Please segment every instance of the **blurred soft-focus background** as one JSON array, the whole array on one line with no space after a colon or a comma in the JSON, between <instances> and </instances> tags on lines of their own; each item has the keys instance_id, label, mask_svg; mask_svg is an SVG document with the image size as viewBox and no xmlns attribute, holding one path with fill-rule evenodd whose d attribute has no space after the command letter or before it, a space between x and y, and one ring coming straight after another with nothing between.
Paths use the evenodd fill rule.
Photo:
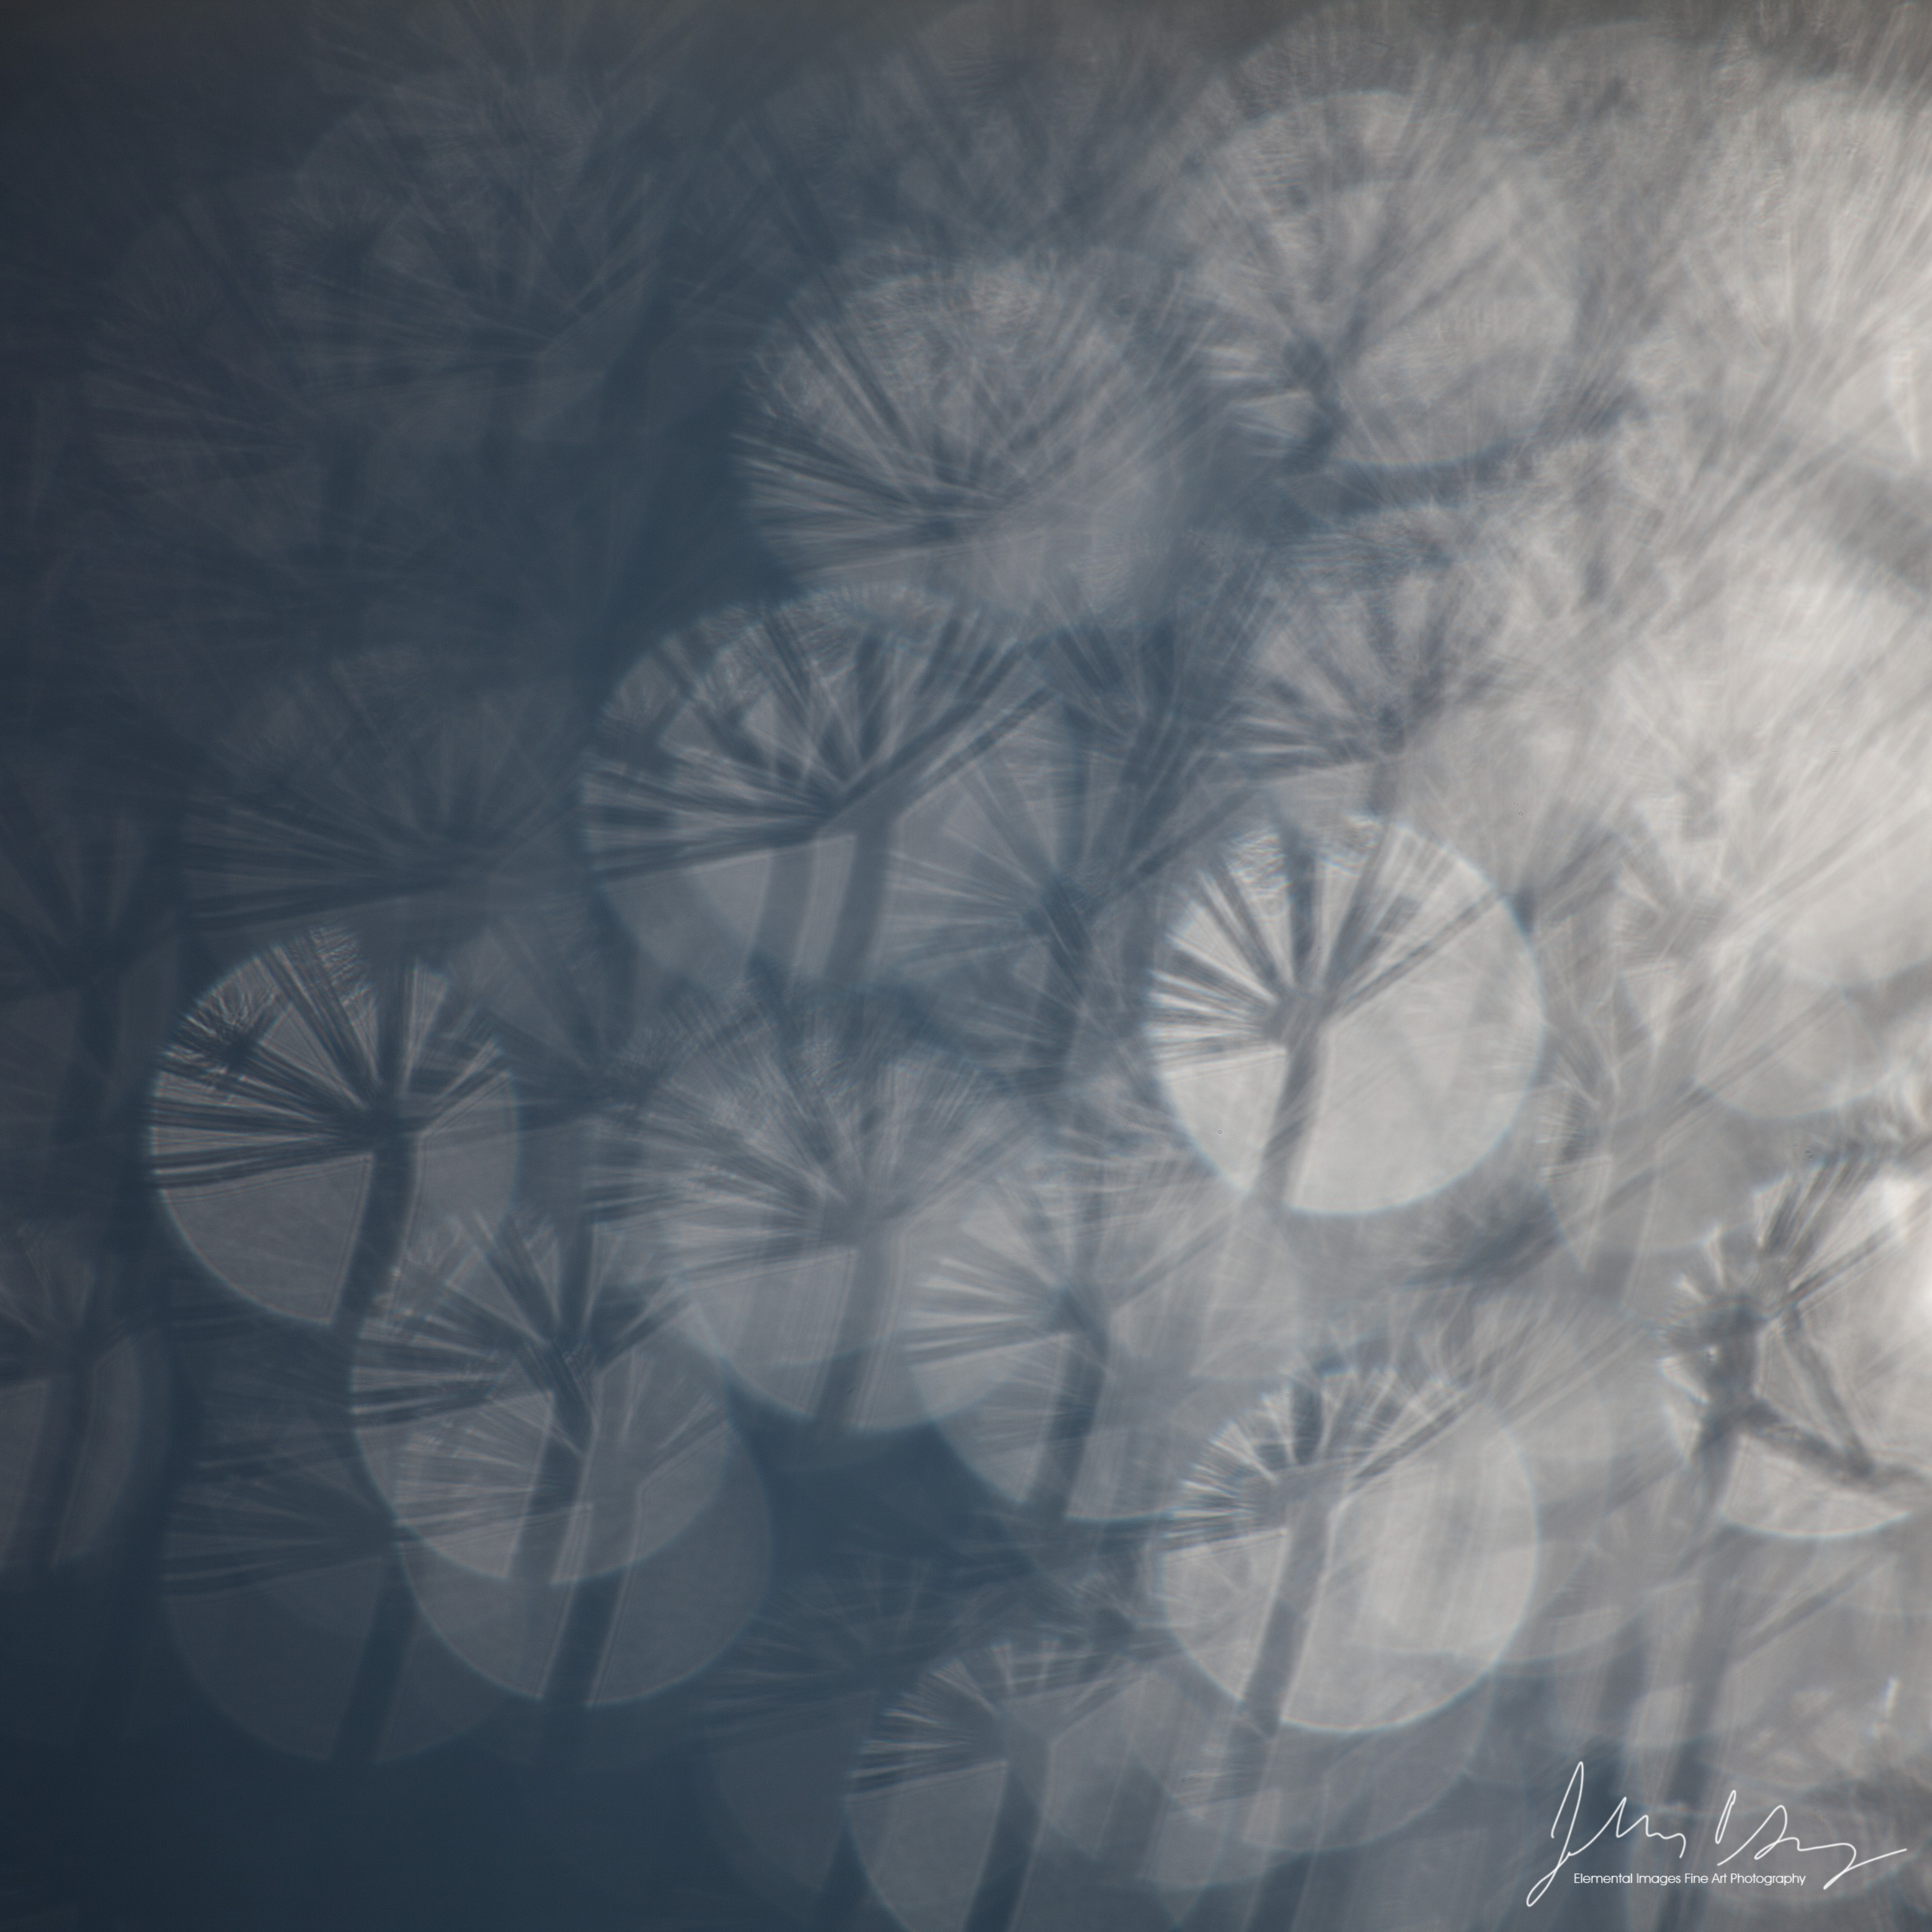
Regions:
<instances>
[{"instance_id":1,"label":"blurred soft-focus background","mask_svg":"<svg viewBox=\"0 0 1932 1932\"><path fill-rule=\"evenodd\" d=\"M1932 27L1913 8L1444 8L1060 0L790 6L735 0L160 0L16 10L0 58L0 1916L6 1932L1457 1932L1916 1927L1932 1922Z\"/></svg>"}]
</instances>

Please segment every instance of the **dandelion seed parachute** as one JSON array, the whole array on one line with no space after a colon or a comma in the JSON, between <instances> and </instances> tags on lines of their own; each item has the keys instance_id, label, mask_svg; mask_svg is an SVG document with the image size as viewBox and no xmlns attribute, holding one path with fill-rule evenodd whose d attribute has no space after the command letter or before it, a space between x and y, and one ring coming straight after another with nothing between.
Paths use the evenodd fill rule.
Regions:
<instances>
[{"instance_id":1,"label":"dandelion seed parachute","mask_svg":"<svg viewBox=\"0 0 1932 1932\"><path fill-rule=\"evenodd\" d=\"M1661 403L1693 415L1709 434L1754 448L1772 464L1794 471L1826 450L1886 476L1922 475L1932 453L1932 391L1924 344L1932 299L1926 266L1932 192L1932 135L1922 107L1902 91L1838 79L1793 88L1768 61L1742 61L1730 73L1731 107L1691 182L1682 238L1695 266L1667 280L1662 326L1639 358L1640 377Z\"/></svg>"},{"instance_id":2,"label":"dandelion seed parachute","mask_svg":"<svg viewBox=\"0 0 1932 1932\"><path fill-rule=\"evenodd\" d=\"M245 182L193 197L129 254L93 344L84 393L96 445L129 489L133 522L207 544L218 577L277 580L290 600L356 603L434 560L496 584L521 553L478 533L557 526L567 501L621 548L656 468L634 410L608 415L607 397L635 373L670 194L662 156L637 130L650 118L560 74L520 76L472 65L371 90L290 175ZM579 544L580 578L598 567L598 545Z\"/></svg>"},{"instance_id":3,"label":"dandelion seed parachute","mask_svg":"<svg viewBox=\"0 0 1932 1932\"><path fill-rule=\"evenodd\" d=\"M937 1664L884 1714L862 1751L848 1790L848 1820L872 1886L906 1932L960 1932L977 1899L1021 1884L1038 1834L1038 1821L1025 1791L1028 1774L1038 1777L1038 1739L1028 1736L1024 1708L1031 1702L1060 1706L1096 1675L1096 1660L1077 1641L1022 1638L998 1641Z\"/></svg>"},{"instance_id":4,"label":"dandelion seed parachute","mask_svg":"<svg viewBox=\"0 0 1932 1932\"><path fill-rule=\"evenodd\" d=\"M745 1865L760 1881L792 1900L817 1896L828 1880L844 1822L844 1794L848 1774L885 1701L945 1645L958 1614L934 1568L896 1558L860 1558L837 1562L774 1595L708 1682L705 1749L711 1783Z\"/></svg>"},{"instance_id":5,"label":"dandelion seed parachute","mask_svg":"<svg viewBox=\"0 0 1932 1932\"><path fill-rule=\"evenodd\" d=\"M1149 1844L1167 1801L1160 1784L1137 1756L1124 1718L1137 1710L1136 1690L1174 1653L1172 1642L1150 1618L1140 1552L1123 1546L1065 1590L1045 1599L994 1601L990 1633L958 1651L950 1646L880 1714L850 1779L848 1808L868 1864L902 1868L930 1795L917 1789L928 1774L981 1769L984 1784L1000 1784L999 1804L976 1884L968 1871L951 1892L955 1906L1012 1911L1016 1923L1131 1922L1153 1902L1143 1880ZM902 1900L884 1892L902 1918Z\"/></svg>"},{"instance_id":6,"label":"dandelion seed parachute","mask_svg":"<svg viewBox=\"0 0 1932 1932\"><path fill-rule=\"evenodd\" d=\"M326 1326L358 1319L413 1231L466 1213L491 1220L502 1213L516 1164L515 1096L494 1046L437 976L416 966L386 976L372 972L344 934L325 930L270 950L219 980L184 1018L161 1060L153 1090L148 1138L149 1169L180 1240L209 1272L238 1294L277 1313Z\"/></svg>"},{"instance_id":7,"label":"dandelion seed parachute","mask_svg":"<svg viewBox=\"0 0 1932 1932\"><path fill-rule=\"evenodd\" d=\"M1220 79L1187 43L1144 20L1097 16L1082 4L1042 10L1000 4L964 5L896 40L874 58L819 62L724 131L698 170L682 218L680 364L704 394L754 350L758 335L797 291L826 268L885 248L936 262L1062 256L1101 248L1134 251L1161 232L1154 213L1226 127Z\"/></svg>"},{"instance_id":8,"label":"dandelion seed parachute","mask_svg":"<svg viewBox=\"0 0 1932 1932\"><path fill-rule=\"evenodd\" d=\"M1925 1185L1920 1178L1883 1173L1856 1160L1826 1165L1756 1192L1748 1223L1714 1236L1684 1270L1660 1323L1667 1410L1694 1480L1712 1486L1706 1505L1754 1530L1784 1537L1851 1535L1900 1520L1918 1506L1931 1441L1917 1396L1931 1338Z\"/></svg>"},{"instance_id":9,"label":"dandelion seed parachute","mask_svg":"<svg viewBox=\"0 0 1932 1932\"><path fill-rule=\"evenodd\" d=\"M1528 442L1565 401L1581 268L1567 212L1516 144L1472 120L1451 91L1435 98L1426 82L1409 92L1358 87L1284 105L1234 135L1204 180L1193 216L1213 233L1197 268L1224 309L1225 330L1214 361L1220 386L1238 430L1262 453L1376 469L1469 463Z\"/></svg>"},{"instance_id":10,"label":"dandelion seed parachute","mask_svg":"<svg viewBox=\"0 0 1932 1932\"><path fill-rule=\"evenodd\" d=\"M1220 628L1240 641L1241 661L1222 733L1229 755L1270 788L1285 812L1313 838L1334 834L1348 812L1396 812L1408 762L1448 721L1512 676L1514 668L1498 649L1517 573L1498 549L1489 518L1477 511L1439 508L1365 516L1302 543L1280 559L1268 549L1228 549L1217 558L1220 578L1192 622Z\"/></svg>"},{"instance_id":11,"label":"dandelion seed parachute","mask_svg":"<svg viewBox=\"0 0 1932 1932\"><path fill-rule=\"evenodd\" d=\"M1316 1730L1357 1731L1404 1724L1446 1706L1476 1683L1507 1646L1530 1601L1537 1561L1537 1527L1532 1484L1508 1432L1486 1407L1448 1387L1372 1364L1308 1376L1228 1426L1198 1466L1166 1528L1162 1588L1169 1620L1196 1664L1267 1731L1284 1721Z\"/></svg>"},{"instance_id":12,"label":"dandelion seed parachute","mask_svg":"<svg viewBox=\"0 0 1932 1932\"><path fill-rule=\"evenodd\" d=\"M748 1458L731 1456L710 1502L682 1534L641 1561L605 1575L566 1584L517 1573L501 1579L444 1558L428 1544L414 1544L405 1559L417 1608L442 1642L472 1670L515 1696L562 1709L592 1710L641 1702L694 1675L724 1650L758 1608L770 1574L772 1532L760 1481Z\"/></svg>"},{"instance_id":13,"label":"dandelion seed parachute","mask_svg":"<svg viewBox=\"0 0 1932 1932\"><path fill-rule=\"evenodd\" d=\"M1126 602L1157 568L1181 488L1184 418L1149 349L1132 338L1132 305L1109 302L1104 263L1093 270L1000 263L842 274L800 298L761 349L749 376L750 402L736 455L754 521L782 560L808 582L906 583L988 609L1029 630Z\"/></svg>"},{"instance_id":14,"label":"dandelion seed parachute","mask_svg":"<svg viewBox=\"0 0 1932 1932\"><path fill-rule=\"evenodd\" d=\"M584 881L578 890L546 896L540 916L513 902L451 959L451 982L478 1010L500 1048L518 1094L520 1122L518 1199L564 1226L592 1226L610 1212L622 1216L633 1178L627 1168L608 1176L596 1164L600 1138L635 1120L665 1080L704 1037L715 1016L688 988L666 989L629 947L615 920Z\"/></svg>"},{"instance_id":15,"label":"dandelion seed parachute","mask_svg":"<svg viewBox=\"0 0 1932 1932\"><path fill-rule=\"evenodd\" d=\"M1400 825L1360 820L1319 852L1265 826L1237 832L1214 856L1169 927L1148 1004L1145 1037L1171 1106L1204 1154L1238 1187L1308 1214L1365 1214L1418 1199L1454 1179L1508 1130L1529 1088L1541 1048L1541 1001L1534 964L1520 929L1490 886L1456 856Z\"/></svg>"},{"instance_id":16,"label":"dandelion seed parachute","mask_svg":"<svg viewBox=\"0 0 1932 1932\"><path fill-rule=\"evenodd\" d=\"M216 1429L173 1504L163 1558L166 1614L174 1647L193 1678L230 1720L274 1748L300 1756L340 1762L379 1762L431 1748L482 1720L496 1700L490 1687L464 1670L411 1615L394 1528L327 1411L296 1400L274 1380L239 1384L231 1374L224 1384Z\"/></svg>"},{"instance_id":17,"label":"dandelion seed parachute","mask_svg":"<svg viewBox=\"0 0 1932 1932\"><path fill-rule=\"evenodd\" d=\"M922 960L932 941L929 870L945 878L955 814L972 809L982 766L1047 699L1005 632L923 599L899 597L870 604L829 594L782 607L730 629L705 626L640 666L621 686L598 728L584 788L592 862L614 904L653 958L714 988L728 988L754 960L783 980L851 984L893 977Z\"/></svg>"},{"instance_id":18,"label":"dandelion seed parachute","mask_svg":"<svg viewBox=\"0 0 1932 1932\"><path fill-rule=\"evenodd\" d=\"M982 1191L921 1272L904 1325L904 1347L919 1394L957 1452L995 1490L1051 1518L1109 1521L1150 1515L1169 1502L1186 1468L1224 1420L1293 1353L1301 1322L1300 1294L1285 1254L1238 1223L1191 1166L1164 1150L1115 1148L1072 1138L1007 1165Z\"/></svg>"},{"instance_id":19,"label":"dandelion seed parachute","mask_svg":"<svg viewBox=\"0 0 1932 1932\"><path fill-rule=\"evenodd\" d=\"M1244 784L1212 728L1210 674L1146 675L1144 690L1121 690L1166 644L1138 629L1061 636L1043 656L1043 671L1058 700L1035 714L975 769L919 869L924 943L901 970L963 1050L1032 1090L1048 1094L1090 1080L1130 1040L1148 923L1168 882L1192 860L1234 807Z\"/></svg>"},{"instance_id":20,"label":"dandelion seed parachute","mask_svg":"<svg viewBox=\"0 0 1932 1932\"><path fill-rule=\"evenodd\" d=\"M865 87L881 171L890 170L896 223L956 246L982 236L1010 249L1063 244L1070 233L1085 241L1126 239L1144 232L1148 212L1167 194L1172 178L1213 138L1224 110L1214 76L1185 42L1146 21L1105 20L1078 5L1043 13L1004 0L984 1L952 10L879 62Z\"/></svg>"},{"instance_id":21,"label":"dandelion seed parachute","mask_svg":"<svg viewBox=\"0 0 1932 1932\"><path fill-rule=\"evenodd\" d=\"M572 1231L525 1214L495 1228L442 1226L419 1235L358 1334L353 1387L357 1438L365 1464L399 1522L444 1558L501 1580L515 1575L560 1585L631 1566L655 1554L686 1530L710 1504L734 1450L730 1427L695 1358L677 1337L675 1300L638 1244L597 1227Z\"/></svg>"},{"instance_id":22,"label":"dandelion seed parachute","mask_svg":"<svg viewBox=\"0 0 1932 1932\"><path fill-rule=\"evenodd\" d=\"M569 693L550 680L467 680L434 654L392 647L357 653L310 670L266 694L231 728L215 762L218 777L193 800L184 829L184 864L190 901L206 933L226 950L332 921L354 920L380 949L386 928L406 948L434 958L475 930L494 904L554 882L568 809L570 765L578 736Z\"/></svg>"},{"instance_id":23,"label":"dandelion seed parachute","mask_svg":"<svg viewBox=\"0 0 1932 1932\"><path fill-rule=\"evenodd\" d=\"M606 1143L602 1159L617 1188L633 1174L632 1210L650 1226L687 1289L698 1335L740 1384L766 1402L833 1429L865 1430L910 1426L923 1416L898 1340L913 1273L973 1182L1026 1132L1008 1096L987 1077L919 1036L895 1005L854 999L815 1003L793 1013L745 1014L688 1062L630 1130L620 1126Z\"/></svg>"},{"instance_id":24,"label":"dandelion seed parachute","mask_svg":"<svg viewBox=\"0 0 1932 1932\"><path fill-rule=\"evenodd\" d=\"M373 443L368 478L387 494L468 460L584 441L596 430L596 406L604 378L634 344L650 301L669 200L662 171L623 146L624 128L582 83L560 74L509 76L472 68L447 70L376 93L323 138L298 176L296 221L314 212L308 233L292 224L282 244L291 266L321 266L347 240L360 243L352 274L290 275L285 298L331 391L361 415Z\"/></svg>"}]
</instances>

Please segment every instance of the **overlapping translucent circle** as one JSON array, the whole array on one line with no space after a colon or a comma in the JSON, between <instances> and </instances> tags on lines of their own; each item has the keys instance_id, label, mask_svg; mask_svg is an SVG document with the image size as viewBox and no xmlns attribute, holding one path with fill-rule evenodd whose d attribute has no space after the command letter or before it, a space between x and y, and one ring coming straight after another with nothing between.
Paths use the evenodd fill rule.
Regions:
<instances>
[{"instance_id":1,"label":"overlapping translucent circle","mask_svg":"<svg viewBox=\"0 0 1932 1932\"><path fill-rule=\"evenodd\" d=\"M1310 1214L1366 1214L1429 1195L1469 1168L1508 1128L1529 1088L1542 1049L1542 1001L1535 964L1514 917L1487 883L1455 855L1399 824L1358 820L1333 844L1314 850L1265 826L1240 833L1216 854L1170 926L1150 989L1145 1035L1172 1107L1203 1153L1236 1186Z\"/></svg>"},{"instance_id":2,"label":"overlapping translucent circle","mask_svg":"<svg viewBox=\"0 0 1932 1932\"><path fill-rule=\"evenodd\" d=\"M981 1072L924 1038L896 1004L862 999L810 1004L786 1014L742 1012L681 1068L634 1124L614 1126L599 1154L610 1186L652 1229L688 1294L692 1333L742 1387L782 1409L840 1430L905 1427L922 1418L901 1340L910 1291L924 1255L943 1234L964 1192L1027 1129L1006 1092Z\"/></svg>"},{"instance_id":3,"label":"overlapping translucent circle","mask_svg":"<svg viewBox=\"0 0 1932 1932\"><path fill-rule=\"evenodd\" d=\"M1031 1508L1079 1520L1114 1520L1150 1515L1170 1502L1186 1468L1223 1420L1294 1354L1304 1317L1300 1280L1280 1245L1231 1213L1231 1204L1169 1153L1051 1143L1001 1168L931 1253L912 1294L903 1344L921 1400L958 1454L996 1490Z\"/></svg>"},{"instance_id":4,"label":"overlapping translucent circle","mask_svg":"<svg viewBox=\"0 0 1932 1932\"><path fill-rule=\"evenodd\" d=\"M414 964L384 975L370 968L346 934L325 929L258 955L218 980L182 1019L154 1081L148 1136L150 1170L180 1239L217 1279L261 1307L326 1326L372 1294L412 1229L468 1212L490 1220L501 1214L515 1168L518 1121L512 1084L492 1043L439 976Z\"/></svg>"},{"instance_id":5,"label":"overlapping translucent circle","mask_svg":"<svg viewBox=\"0 0 1932 1932\"><path fill-rule=\"evenodd\" d=\"M1534 1492L1515 1444L1491 1410L1456 1390L1384 1365L1310 1375L1229 1424L1196 1468L1166 1528L1161 1587L1168 1622L1200 1669L1267 1730L1284 1721L1318 1730L1357 1731L1406 1723L1445 1706L1479 1680L1508 1646L1532 1598L1539 1553Z\"/></svg>"},{"instance_id":6,"label":"overlapping translucent circle","mask_svg":"<svg viewBox=\"0 0 1932 1932\"><path fill-rule=\"evenodd\" d=\"M1202 274L1228 308L1232 327L1218 362L1235 418L1261 443L1292 452L1324 439L1329 455L1346 464L1426 464L1466 459L1534 434L1561 398L1574 332L1581 266L1564 208L1549 193L1532 160L1506 140L1470 130L1454 99L1366 88L1294 102L1242 129L1224 151L1207 218L1220 231L1202 255Z\"/></svg>"},{"instance_id":7,"label":"overlapping translucent circle","mask_svg":"<svg viewBox=\"0 0 1932 1932\"><path fill-rule=\"evenodd\" d=\"M415 1613L393 1524L370 1490L343 1433L280 1377L252 1386L226 1378L219 1428L174 1501L163 1558L166 1623L176 1649L194 1680L229 1720L276 1750L308 1759L364 1764L408 1756L446 1742L482 1720L498 1700L490 1684L463 1666Z\"/></svg>"},{"instance_id":8,"label":"overlapping translucent circle","mask_svg":"<svg viewBox=\"0 0 1932 1932\"><path fill-rule=\"evenodd\" d=\"M1685 1265L1658 1315L1665 1410L1694 1481L1714 1486L1706 1502L1731 1520L1766 1535L1833 1538L1857 1534L1903 1520L1922 1505L1927 1442L1917 1390L1929 1333L1925 1198L1921 1179L1866 1170L1856 1162L1823 1166L1756 1192L1749 1222L1717 1234Z\"/></svg>"},{"instance_id":9,"label":"overlapping translucent circle","mask_svg":"<svg viewBox=\"0 0 1932 1932\"><path fill-rule=\"evenodd\" d=\"M733 1456L710 1504L679 1537L629 1567L572 1584L518 1573L500 1578L444 1557L426 1544L412 1546L405 1558L411 1590L421 1613L441 1641L473 1672L518 1696L589 1709L639 1702L692 1676L722 1651L757 1610L770 1575L771 1531L762 1485L748 1457Z\"/></svg>"},{"instance_id":10,"label":"overlapping translucent circle","mask_svg":"<svg viewBox=\"0 0 1932 1932\"><path fill-rule=\"evenodd\" d=\"M640 1245L593 1226L573 1240L553 1223L522 1214L496 1229L446 1224L417 1238L358 1335L352 1388L358 1444L365 1462L399 1522L441 1556L501 1580L515 1575L562 1585L636 1564L676 1539L710 1507L734 1450L730 1426L699 1362L678 1334L674 1300Z\"/></svg>"},{"instance_id":11,"label":"overlapping translucent circle","mask_svg":"<svg viewBox=\"0 0 1932 1932\"><path fill-rule=\"evenodd\" d=\"M605 710L584 785L592 860L613 903L653 956L707 984L728 987L753 959L797 978L856 984L914 970L934 939L930 898L956 861L954 818L972 803L1004 744L1046 700L1007 632L939 603L906 594L864 601L832 594L694 628L630 674Z\"/></svg>"},{"instance_id":12,"label":"overlapping translucent circle","mask_svg":"<svg viewBox=\"0 0 1932 1932\"><path fill-rule=\"evenodd\" d=\"M434 959L475 931L495 904L539 889L557 869L578 734L568 691L554 678L479 679L417 646L364 650L312 668L262 693L225 734L214 762L216 776L191 799L183 841L188 887L198 923L226 956L326 922L356 920Z\"/></svg>"},{"instance_id":13,"label":"overlapping translucent circle","mask_svg":"<svg viewBox=\"0 0 1932 1932\"><path fill-rule=\"evenodd\" d=\"M752 422L739 454L753 512L769 542L808 580L910 583L1040 627L1049 616L1117 606L1145 579L1160 550L1178 494L1181 423L1162 388L1136 368L1136 346L1110 308L1100 274L998 262L844 280L826 293L802 298L762 350L752 375Z\"/></svg>"},{"instance_id":14,"label":"overlapping translucent circle","mask_svg":"<svg viewBox=\"0 0 1932 1932\"><path fill-rule=\"evenodd\" d=\"M706 1750L710 1780L740 1859L758 1882L788 1900L814 1895L826 1882L841 1841L846 1780L884 1703L951 1634L960 1609L943 1570L901 1557L838 1560L774 1594L707 1683Z\"/></svg>"}]
</instances>

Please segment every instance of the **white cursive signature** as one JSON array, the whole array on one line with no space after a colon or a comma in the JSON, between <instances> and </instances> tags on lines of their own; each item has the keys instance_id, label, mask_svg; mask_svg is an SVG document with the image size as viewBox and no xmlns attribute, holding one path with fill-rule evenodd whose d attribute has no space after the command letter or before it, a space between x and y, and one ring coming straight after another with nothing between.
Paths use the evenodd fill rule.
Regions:
<instances>
[{"instance_id":1,"label":"white cursive signature","mask_svg":"<svg viewBox=\"0 0 1932 1932\"><path fill-rule=\"evenodd\" d=\"M1622 1797L1604 1826L1582 1845L1572 1848L1571 1837L1580 1810L1584 1782L1584 1764L1580 1760L1570 1779L1549 1834L1553 1838L1559 1826L1564 1828L1564 1847L1556 1865L1534 1886L1526 1898L1526 1906L1535 1906L1565 1864L1594 1845L1614 1826L1618 1839L1642 1826L1647 1838L1676 1840L1680 1861L1688 1850L1688 1840L1682 1832L1662 1833L1653 1830L1648 1813L1630 1822L1624 1822L1628 1799Z\"/></svg>"},{"instance_id":2,"label":"white cursive signature","mask_svg":"<svg viewBox=\"0 0 1932 1932\"><path fill-rule=\"evenodd\" d=\"M1655 1831L1647 1813L1625 1822L1628 1798L1620 1798L1605 1824L1584 1844L1573 1846L1572 1837L1580 1812L1586 1767L1580 1760L1570 1778L1550 1832L1552 1840L1562 1828L1564 1846L1556 1864L1532 1886L1526 1899L1526 1906L1534 1906L1566 1864L1592 1847L1612 1826L1618 1840L1641 1826L1648 1838L1677 1842L1680 1862L1688 1852L1688 1840L1684 1833ZM1850 1854L1850 1860L1820 1888L1826 1890L1853 1870L1905 1854L1904 1847L1863 1859L1849 1841L1833 1841L1809 1846L1786 1829L1790 1820L1784 1805L1774 1804L1752 1834L1718 1863L1722 1868L1750 1848L1776 1818L1780 1835L1759 1847L1754 1855L1754 1863L1784 1845L1800 1853L1841 1849ZM1732 1790L1715 1830L1714 1842L1722 1844L1738 1794Z\"/></svg>"}]
</instances>

